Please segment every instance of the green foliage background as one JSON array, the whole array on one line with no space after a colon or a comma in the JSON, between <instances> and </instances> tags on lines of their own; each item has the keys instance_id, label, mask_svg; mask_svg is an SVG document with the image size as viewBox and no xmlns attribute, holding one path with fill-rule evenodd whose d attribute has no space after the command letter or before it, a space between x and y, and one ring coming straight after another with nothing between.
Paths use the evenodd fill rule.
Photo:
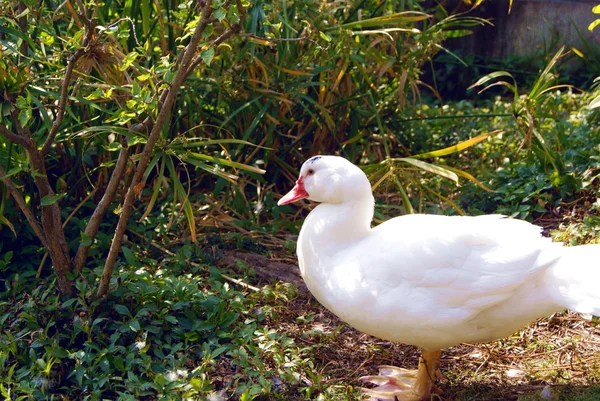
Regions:
<instances>
[{"instance_id":1,"label":"green foliage background","mask_svg":"<svg viewBox=\"0 0 600 401\"><path fill-rule=\"evenodd\" d=\"M0 1L0 123L13 130L26 126L40 148L53 124L68 57L80 50L85 31L81 11L92 10L97 25L91 42L77 63L64 120L46 160L48 177L56 193L51 198L39 196L28 155L22 147L0 134L0 164L36 213L46 204L59 204L70 252L83 242L91 245L90 257L81 272L73 277L78 293L68 299L57 294L53 274L44 258L44 249L4 187L0 186L0 394L6 399L219 399L347 399L359 396L351 385L333 385L314 358L329 337L311 332L323 341L308 343L273 324L298 295L292 286L277 284L255 290L228 279L231 274L250 282L257 280L252 266L240 265L232 272L217 266L220 248L237 248L262 253L274 252L293 258L293 244L286 236L300 227L293 207L276 208L276 194L285 191L305 157L319 153L339 153L362 165L378 185L377 219L411 211L443 213L502 213L537 222L578 206L586 212L570 220L554 219L548 229L562 228L556 237L570 243L596 241L598 153L600 149L597 110L589 107L598 91L576 96L573 88L557 87L560 53L546 54L546 63L530 86L521 87L520 78L502 71L482 77L472 92L490 84L507 88L509 96L447 103L442 80L453 81L452 70L437 71L439 87L420 79L433 56L456 57L444 48L444 39L467 34L483 21L469 16L464 6L452 12L424 1L323 2L308 0L273 2L258 0L245 3L211 2L215 11L198 50L199 62L181 89L153 153L107 299L93 297L132 172L125 174L118 195L94 240L82 234L124 146L132 148L135 163L148 135L131 127L157 115L161 91L172 83L176 61L198 18L195 7L203 2L171 0L135 0L88 3L49 1L43 3ZM215 47L208 45L239 20L244 30ZM309 333L314 315L300 315L296 323ZM199 222L216 215L214 228Z\"/></svg>"}]
</instances>

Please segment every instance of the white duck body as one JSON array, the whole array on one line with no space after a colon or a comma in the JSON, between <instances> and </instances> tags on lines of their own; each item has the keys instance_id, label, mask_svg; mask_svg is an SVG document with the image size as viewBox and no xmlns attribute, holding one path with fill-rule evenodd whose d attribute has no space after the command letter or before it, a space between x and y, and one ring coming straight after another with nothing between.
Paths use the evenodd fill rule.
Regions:
<instances>
[{"instance_id":1,"label":"white duck body","mask_svg":"<svg viewBox=\"0 0 600 401\"><path fill-rule=\"evenodd\" d=\"M600 280L599 256L600 247L595 245L567 248L540 236L540 228L529 223L496 215L472 217L425 215L410 215L394 218L371 229L374 202L369 182L363 172L345 159L332 156L323 156L308 160L303 167L296 187L301 187L305 197L323 202L310 213L303 224L298 241L297 250L301 273L310 291L326 307L344 321L363 332L383 339L415 345L433 351L466 342L484 342L508 336L537 318L549 315L568 307L584 313L600 314L600 296L596 288ZM279 203L290 203L290 196Z\"/></svg>"}]
</instances>

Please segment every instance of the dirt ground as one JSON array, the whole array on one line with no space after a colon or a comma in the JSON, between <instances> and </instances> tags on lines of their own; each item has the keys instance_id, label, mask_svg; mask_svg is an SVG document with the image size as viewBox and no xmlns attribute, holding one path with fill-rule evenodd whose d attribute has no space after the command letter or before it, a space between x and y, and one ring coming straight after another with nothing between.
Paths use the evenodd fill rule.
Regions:
<instances>
[{"instance_id":1,"label":"dirt ground","mask_svg":"<svg viewBox=\"0 0 600 401\"><path fill-rule=\"evenodd\" d=\"M465 344L445 350L442 355L441 368L447 379L438 384L443 392L437 399L441 401L460 400L542 400L581 399L566 396L576 393L582 388L598 387L598 399L600 399L600 327L590 317L566 311L535 322L509 338L486 344ZM318 304L306 289L300 277L298 268L293 257L271 258L255 254L239 252L227 252L221 261L223 265L233 266L241 260L254 267L261 282L281 280L293 283L299 288L298 296L285 307L279 308L277 321L268 322L271 327L294 338L297 342L316 347L314 358L323 375L330 378L328 384L333 385L342 383L362 387L359 377L377 373L378 365L393 365L408 368L416 368L420 352L416 347L384 341L356 331ZM312 326L307 330L306 323L298 322L298 316L312 316ZM584 400L592 400L596 398L580 398Z\"/></svg>"}]
</instances>

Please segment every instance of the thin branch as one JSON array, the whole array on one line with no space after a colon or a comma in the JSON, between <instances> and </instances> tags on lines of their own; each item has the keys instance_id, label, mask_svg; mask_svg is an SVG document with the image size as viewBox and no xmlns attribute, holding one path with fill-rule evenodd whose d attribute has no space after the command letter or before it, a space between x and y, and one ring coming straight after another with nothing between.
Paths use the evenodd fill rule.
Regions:
<instances>
[{"instance_id":1,"label":"thin branch","mask_svg":"<svg viewBox=\"0 0 600 401\"><path fill-rule=\"evenodd\" d=\"M93 23L87 17L84 6L78 1L79 6L83 11L78 14L84 22L86 33L82 45L70 58L67 65L65 75L61 86L60 97L57 114L45 142L40 151L42 158L46 156L55 139L61 124L63 120L69 96L68 89L71 82L73 72L76 62L87 52L87 48L92 40L94 29Z\"/></svg>"},{"instance_id":2,"label":"thin branch","mask_svg":"<svg viewBox=\"0 0 600 401\"><path fill-rule=\"evenodd\" d=\"M212 47L216 47L222 43L230 37L241 32L243 23L246 13L246 11L242 4L240 0L236 0L237 7L239 14L239 22L232 25L227 29L217 38L209 44L208 48ZM199 64L203 62L201 56L197 56L191 64L190 67L186 73L186 77L190 75ZM229 1L226 4L227 7L229 5Z\"/></svg>"},{"instance_id":3,"label":"thin branch","mask_svg":"<svg viewBox=\"0 0 600 401\"><path fill-rule=\"evenodd\" d=\"M22 146L28 150L35 149L35 142L30 137L22 136L15 134L9 130L4 125L0 124L0 134L6 137L9 141L13 142Z\"/></svg>"},{"instance_id":4,"label":"thin branch","mask_svg":"<svg viewBox=\"0 0 600 401\"><path fill-rule=\"evenodd\" d=\"M203 6L201 15L195 29L194 33L185 49L175 77L171 87L167 91L164 102L161 106L155 123L144 147L130 186L126 194L122 209L105 264L100 284L96 296L98 298L105 297L108 293L111 275L121 247L127 224L132 212L134 199L143 189L142 177L150 160L154 146L160 135L163 126L171 111L180 87L187 75L188 69L213 10L209 2Z\"/></svg>"},{"instance_id":5,"label":"thin branch","mask_svg":"<svg viewBox=\"0 0 600 401\"><path fill-rule=\"evenodd\" d=\"M40 225L36 219L31 209L28 207L26 202L19 191L14 185L10 177L7 177L4 169L0 165L0 179L4 184L15 201L17 205L26 218L32 228L34 232L38 237L46 249L47 247L47 242L46 237Z\"/></svg>"},{"instance_id":6,"label":"thin branch","mask_svg":"<svg viewBox=\"0 0 600 401\"><path fill-rule=\"evenodd\" d=\"M222 43L230 37L240 32L241 30L241 24L234 24L229 28L224 31L221 35L207 46L207 48L215 47ZM186 74L186 77L190 75L197 67L197 66L203 62L202 56L197 56L191 64Z\"/></svg>"},{"instance_id":7,"label":"thin branch","mask_svg":"<svg viewBox=\"0 0 600 401\"><path fill-rule=\"evenodd\" d=\"M120 152L114 169L103 196L94 211L85 229L84 233L92 242L98 231L103 218L106 212L114 200L123 176L126 170L129 153L126 141L123 137L121 143L122 148ZM77 251L74 262L76 271L81 272L87 258L91 244L88 245L80 244Z\"/></svg>"}]
</instances>

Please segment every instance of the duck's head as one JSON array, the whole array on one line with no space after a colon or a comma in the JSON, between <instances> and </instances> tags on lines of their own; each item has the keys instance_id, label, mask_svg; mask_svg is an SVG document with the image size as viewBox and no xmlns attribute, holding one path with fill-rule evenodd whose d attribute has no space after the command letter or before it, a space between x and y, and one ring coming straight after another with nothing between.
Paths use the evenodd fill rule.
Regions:
<instances>
[{"instance_id":1,"label":"duck's head","mask_svg":"<svg viewBox=\"0 0 600 401\"><path fill-rule=\"evenodd\" d=\"M293 189L278 201L279 206L295 202L301 199L307 199L323 203L338 204L362 199L366 197L372 198L371 185L362 170L344 158L336 156L314 156L306 161L301 168L299 176Z\"/></svg>"}]
</instances>

